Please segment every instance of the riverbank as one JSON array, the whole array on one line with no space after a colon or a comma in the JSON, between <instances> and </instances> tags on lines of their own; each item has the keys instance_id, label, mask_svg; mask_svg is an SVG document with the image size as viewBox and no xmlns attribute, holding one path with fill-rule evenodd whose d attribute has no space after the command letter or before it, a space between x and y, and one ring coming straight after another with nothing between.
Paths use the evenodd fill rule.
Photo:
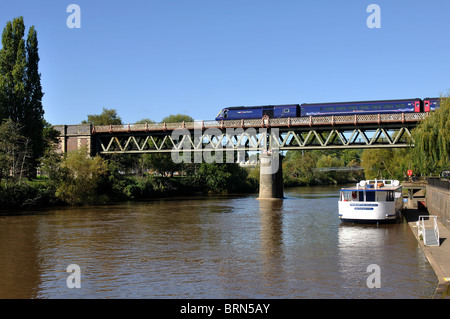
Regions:
<instances>
[{"instance_id":1,"label":"riverbank","mask_svg":"<svg viewBox=\"0 0 450 319\"><path fill-rule=\"evenodd\" d=\"M450 230L438 219L438 224L440 236L440 246L425 246L423 242L419 237L417 223L419 215L427 215L426 212L415 209L408 209L403 212L404 219L405 218L430 264L435 272L438 279L438 284L433 299L450 299Z\"/></svg>"}]
</instances>

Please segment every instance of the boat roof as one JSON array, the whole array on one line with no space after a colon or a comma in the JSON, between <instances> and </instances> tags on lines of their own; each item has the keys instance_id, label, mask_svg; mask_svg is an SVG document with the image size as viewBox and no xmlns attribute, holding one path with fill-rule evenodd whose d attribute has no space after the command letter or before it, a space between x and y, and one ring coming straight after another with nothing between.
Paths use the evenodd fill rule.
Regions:
<instances>
[{"instance_id":1,"label":"boat roof","mask_svg":"<svg viewBox=\"0 0 450 319\"><path fill-rule=\"evenodd\" d=\"M402 187L398 181L388 180L368 180L366 181L362 181L354 186L352 187L341 188L341 191L389 191L398 190L402 188ZM377 184L376 186L375 188L375 184Z\"/></svg>"},{"instance_id":2,"label":"boat roof","mask_svg":"<svg viewBox=\"0 0 450 319\"><path fill-rule=\"evenodd\" d=\"M402 186L385 186L377 188L372 188L364 187L358 186L360 187L355 186L353 187L345 188L341 188L341 191L388 191L397 190L402 188Z\"/></svg>"}]
</instances>

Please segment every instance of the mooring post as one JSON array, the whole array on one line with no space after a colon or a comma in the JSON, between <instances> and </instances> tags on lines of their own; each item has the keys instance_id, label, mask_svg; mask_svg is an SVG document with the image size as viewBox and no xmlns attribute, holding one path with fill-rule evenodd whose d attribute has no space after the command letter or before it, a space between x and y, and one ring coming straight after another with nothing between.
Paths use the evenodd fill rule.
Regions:
<instances>
[{"instance_id":1,"label":"mooring post","mask_svg":"<svg viewBox=\"0 0 450 319\"><path fill-rule=\"evenodd\" d=\"M260 182L259 199L280 199L284 198L283 185L283 179L281 158L278 151L274 152L269 151L261 153L260 160Z\"/></svg>"}]
</instances>

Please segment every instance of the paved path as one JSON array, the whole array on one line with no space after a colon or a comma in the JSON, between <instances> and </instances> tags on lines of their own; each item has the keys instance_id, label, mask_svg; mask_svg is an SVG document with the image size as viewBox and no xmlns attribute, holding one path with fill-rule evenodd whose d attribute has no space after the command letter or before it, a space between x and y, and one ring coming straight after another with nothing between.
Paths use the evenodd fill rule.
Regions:
<instances>
[{"instance_id":1,"label":"paved path","mask_svg":"<svg viewBox=\"0 0 450 319\"><path fill-rule=\"evenodd\" d=\"M403 212L403 214L426 256L436 274L439 281L434 298L437 299L450 299L450 230L438 220L438 224L440 235L440 246L425 246L422 240L418 236L418 230L417 223L419 215L427 215L428 213L414 209L408 209Z\"/></svg>"}]
</instances>

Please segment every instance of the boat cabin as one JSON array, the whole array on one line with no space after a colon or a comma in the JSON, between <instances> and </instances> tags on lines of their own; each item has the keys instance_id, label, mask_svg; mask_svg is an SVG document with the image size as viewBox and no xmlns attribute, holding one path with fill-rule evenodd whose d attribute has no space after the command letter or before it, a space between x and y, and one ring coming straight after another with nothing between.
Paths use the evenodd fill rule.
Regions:
<instances>
[{"instance_id":1,"label":"boat cabin","mask_svg":"<svg viewBox=\"0 0 450 319\"><path fill-rule=\"evenodd\" d=\"M403 206L402 189L398 180L366 180L359 183L354 187L340 189L339 208L339 219L346 221L373 221L378 222L382 221L395 220L400 216L400 212Z\"/></svg>"},{"instance_id":2,"label":"boat cabin","mask_svg":"<svg viewBox=\"0 0 450 319\"><path fill-rule=\"evenodd\" d=\"M365 202L394 202L398 198L402 196L401 191L401 187L398 181L389 181L383 180L381 181L375 180L371 181L363 181L357 184L356 187L349 188L345 188L341 189L340 194L340 201Z\"/></svg>"}]
</instances>

